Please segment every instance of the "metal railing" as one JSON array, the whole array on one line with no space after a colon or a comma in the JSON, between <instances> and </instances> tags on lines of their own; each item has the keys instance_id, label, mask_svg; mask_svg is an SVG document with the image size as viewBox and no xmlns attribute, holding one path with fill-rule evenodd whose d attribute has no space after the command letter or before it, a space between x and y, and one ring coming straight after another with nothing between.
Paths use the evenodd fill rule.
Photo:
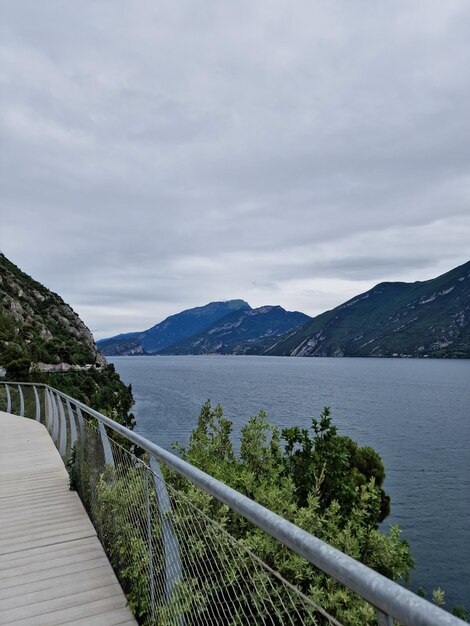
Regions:
<instances>
[{"instance_id":1,"label":"metal railing","mask_svg":"<svg viewBox=\"0 0 470 626\"><path fill-rule=\"evenodd\" d=\"M339 624L341 623L259 558L248 546L233 537L224 511L236 512L242 524L252 523L255 534L263 531L275 550L291 550L293 559L301 558L362 598L365 606L360 618L349 624L364 624L426 626L459 626L464 622L374 571L143 437L69 396L44 384L0 382L0 410L35 419L45 425L70 473L72 486L77 489L140 623L176 626L228 624L291 625ZM211 516L215 502L218 506L217 515Z\"/></svg>"}]
</instances>

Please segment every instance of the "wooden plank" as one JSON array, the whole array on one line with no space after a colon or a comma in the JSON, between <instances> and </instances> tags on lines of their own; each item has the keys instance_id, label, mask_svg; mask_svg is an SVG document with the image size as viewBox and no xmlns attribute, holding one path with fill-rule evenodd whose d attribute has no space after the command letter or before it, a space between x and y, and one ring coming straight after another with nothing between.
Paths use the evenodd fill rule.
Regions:
<instances>
[{"instance_id":1,"label":"wooden plank","mask_svg":"<svg viewBox=\"0 0 470 626\"><path fill-rule=\"evenodd\" d=\"M65 564L59 567L51 569L52 568L30 567L26 572L19 574L17 570L13 574L11 578L6 578L5 587L9 585L17 585L23 581L28 583L37 581L42 579L53 578L66 575L70 573L85 575L84 573L96 568L105 565L109 565L109 561L103 556L96 556L90 559Z\"/></svg>"},{"instance_id":2,"label":"wooden plank","mask_svg":"<svg viewBox=\"0 0 470 626\"><path fill-rule=\"evenodd\" d=\"M22 621L28 618L42 615L67 609L78 609L81 611L82 606L100 600L108 600L112 609L121 606L126 603L120 587L116 582L114 584L83 592L73 593L56 598L46 598L41 601L37 601L31 604L17 606L16 608L4 610L0 615L0 624L8 625L20 620Z\"/></svg>"},{"instance_id":3,"label":"wooden plank","mask_svg":"<svg viewBox=\"0 0 470 626\"><path fill-rule=\"evenodd\" d=\"M0 590L0 598L2 601L2 609L5 610L16 608L19 603L24 604L30 604L46 600L59 598L77 593L108 586L116 583L113 573L105 566L88 571L86 576L82 576L78 581L74 574L38 581L33 584L22 584Z\"/></svg>"},{"instance_id":4,"label":"wooden plank","mask_svg":"<svg viewBox=\"0 0 470 626\"><path fill-rule=\"evenodd\" d=\"M73 529L69 531L62 531L56 534L46 532L42 535L38 534L34 535L23 540L17 541L13 546L12 543L0 544L0 555L5 554L9 554L16 551L29 549L36 546L54 545L58 542L69 541L89 536L92 536L92 531L88 530L88 524L82 524L82 526Z\"/></svg>"},{"instance_id":5,"label":"wooden plank","mask_svg":"<svg viewBox=\"0 0 470 626\"><path fill-rule=\"evenodd\" d=\"M57 532L69 533L79 529L87 532L88 535L94 533L94 528L89 519L75 516L75 518L70 522L57 521L49 524L45 519L40 525L35 525L33 521L27 533L21 526L16 531L14 527L7 532L0 534L0 545L4 544L9 544L14 537L18 537L22 540L30 540L30 537L36 536L43 537L52 536Z\"/></svg>"},{"instance_id":6,"label":"wooden plank","mask_svg":"<svg viewBox=\"0 0 470 626\"><path fill-rule=\"evenodd\" d=\"M90 538L82 539L71 542L65 542L61 544L54 545L52 549L50 546L37 547L26 551L16 552L3 556L0 562L0 571L10 569L14 563L21 563L25 564L37 561L44 562L44 558L54 557L54 555L65 557L74 554L80 554L84 552L97 550L101 545L95 536Z\"/></svg>"},{"instance_id":7,"label":"wooden plank","mask_svg":"<svg viewBox=\"0 0 470 626\"><path fill-rule=\"evenodd\" d=\"M22 626L52 626L60 624L93 625L135 625L125 597L90 521L77 494L69 491L68 476L60 456L44 426L35 421L0 412L0 529L0 624Z\"/></svg>"},{"instance_id":8,"label":"wooden plank","mask_svg":"<svg viewBox=\"0 0 470 626\"><path fill-rule=\"evenodd\" d=\"M122 598L116 595L111 597L83 603L60 610L53 611L46 613L32 616L11 622L12 626L61 626L79 619L85 620L86 624L88 619L116 609L125 610L122 604ZM135 620L130 622L136 626Z\"/></svg>"},{"instance_id":9,"label":"wooden plank","mask_svg":"<svg viewBox=\"0 0 470 626\"><path fill-rule=\"evenodd\" d=\"M75 620L67 623L67 626L128 626L135 625L135 621L129 621L128 615L125 609L118 609L98 614L94 616L85 618L86 619Z\"/></svg>"},{"instance_id":10,"label":"wooden plank","mask_svg":"<svg viewBox=\"0 0 470 626\"><path fill-rule=\"evenodd\" d=\"M65 554L55 552L51 553L51 558L46 557L47 563L43 555L41 560L38 555L35 560L23 561L16 561L9 563L10 567L3 568L0 572L0 585L2 589L0 589L0 594L3 588L19 584L13 579L41 570L46 578L48 570L59 569L63 567L70 567L80 563L85 563L90 561L102 559L102 555L96 549L90 549L79 553Z\"/></svg>"}]
</instances>

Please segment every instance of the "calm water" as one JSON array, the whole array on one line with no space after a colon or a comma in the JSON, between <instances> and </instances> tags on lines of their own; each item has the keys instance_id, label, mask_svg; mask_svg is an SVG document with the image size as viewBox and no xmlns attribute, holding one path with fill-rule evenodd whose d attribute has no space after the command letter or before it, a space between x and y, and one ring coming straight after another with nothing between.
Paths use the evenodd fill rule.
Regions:
<instances>
[{"instance_id":1,"label":"calm water","mask_svg":"<svg viewBox=\"0 0 470 626\"><path fill-rule=\"evenodd\" d=\"M116 357L111 359L125 382L132 384L136 401L137 432L168 449L174 441L186 444L203 402L208 399L223 406L225 415L233 420L236 438L247 417L265 409L271 422L281 427L289 425L308 426L326 404L331 407L334 421L341 431L360 443L374 447L381 455L387 471L385 489L392 497L392 514L384 524L398 523L411 546L416 563L411 582L413 590L422 585L430 590L439 586L446 590L448 608L460 602L470 607L470 361L382 359L343 359L325 358L303 359L272 357L218 357L184 356L180 357Z\"/></svg>"}]
</instances>

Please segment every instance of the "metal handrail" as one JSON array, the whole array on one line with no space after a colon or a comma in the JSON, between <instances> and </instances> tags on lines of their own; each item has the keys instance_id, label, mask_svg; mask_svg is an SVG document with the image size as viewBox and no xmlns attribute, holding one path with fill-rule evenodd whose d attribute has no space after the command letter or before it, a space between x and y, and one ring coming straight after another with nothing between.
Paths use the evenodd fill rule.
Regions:
<instances>
[{"instance_id":1,"label":"metal handrail","mask_svg":"<svg viewBox=\"0 0 470 626\"><path fill-rule=\"evenodd\" d=\"M0 382L7 387L8 406L11 410L11 401L8 386L18 385L44 388L46 392L58 396L96 419L98 423L106 426L147 452L149 456L163 462L175 471L250 521L256 526L363 598L377 609L380 624L392 624L392 617L405 626L462 626L465 622L431 603L314 536L292 523L161 447L81 402L56 389L41 383ZM57 420L61 417L57 408L54 412ZM106 437L106 432L104 428L99 432ZM36 402L40 399L35 393Z\"/></svg>"}]
</instances>

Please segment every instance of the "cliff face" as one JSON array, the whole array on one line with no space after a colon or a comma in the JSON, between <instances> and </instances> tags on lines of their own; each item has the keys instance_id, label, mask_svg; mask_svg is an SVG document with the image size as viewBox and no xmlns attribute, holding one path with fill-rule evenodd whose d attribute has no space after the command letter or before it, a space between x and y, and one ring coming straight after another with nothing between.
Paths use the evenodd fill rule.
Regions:
<instances>
[{"instance_id":1,"label":"cliff face","mask_svg":"<svg viewBox=\"0 0 470 626\"><path fill-rule=\"evenodd\" d=\"M31 366L35 369L47 371L64 371L73 368L103 367L107 362L96 348L91 332L72 309L61 297L52 292L23 272L4 256L0 252L0 365L13 371L19 367L23 371Z\"/></svg>"},{"instance_id":2,"label":"cliff face","mask_svg":"<svg viewBox=\"0 0 470 626\"><path fill-rule=\"evenodd\" d=\"M270 354L298 356L395 356L461 358L470 358L470 261L436 278L427 281L411 283L395 282L383 283L343 304L318 316L297 331L284 338L270 350Z\"/></svg>"}]
</instances>

